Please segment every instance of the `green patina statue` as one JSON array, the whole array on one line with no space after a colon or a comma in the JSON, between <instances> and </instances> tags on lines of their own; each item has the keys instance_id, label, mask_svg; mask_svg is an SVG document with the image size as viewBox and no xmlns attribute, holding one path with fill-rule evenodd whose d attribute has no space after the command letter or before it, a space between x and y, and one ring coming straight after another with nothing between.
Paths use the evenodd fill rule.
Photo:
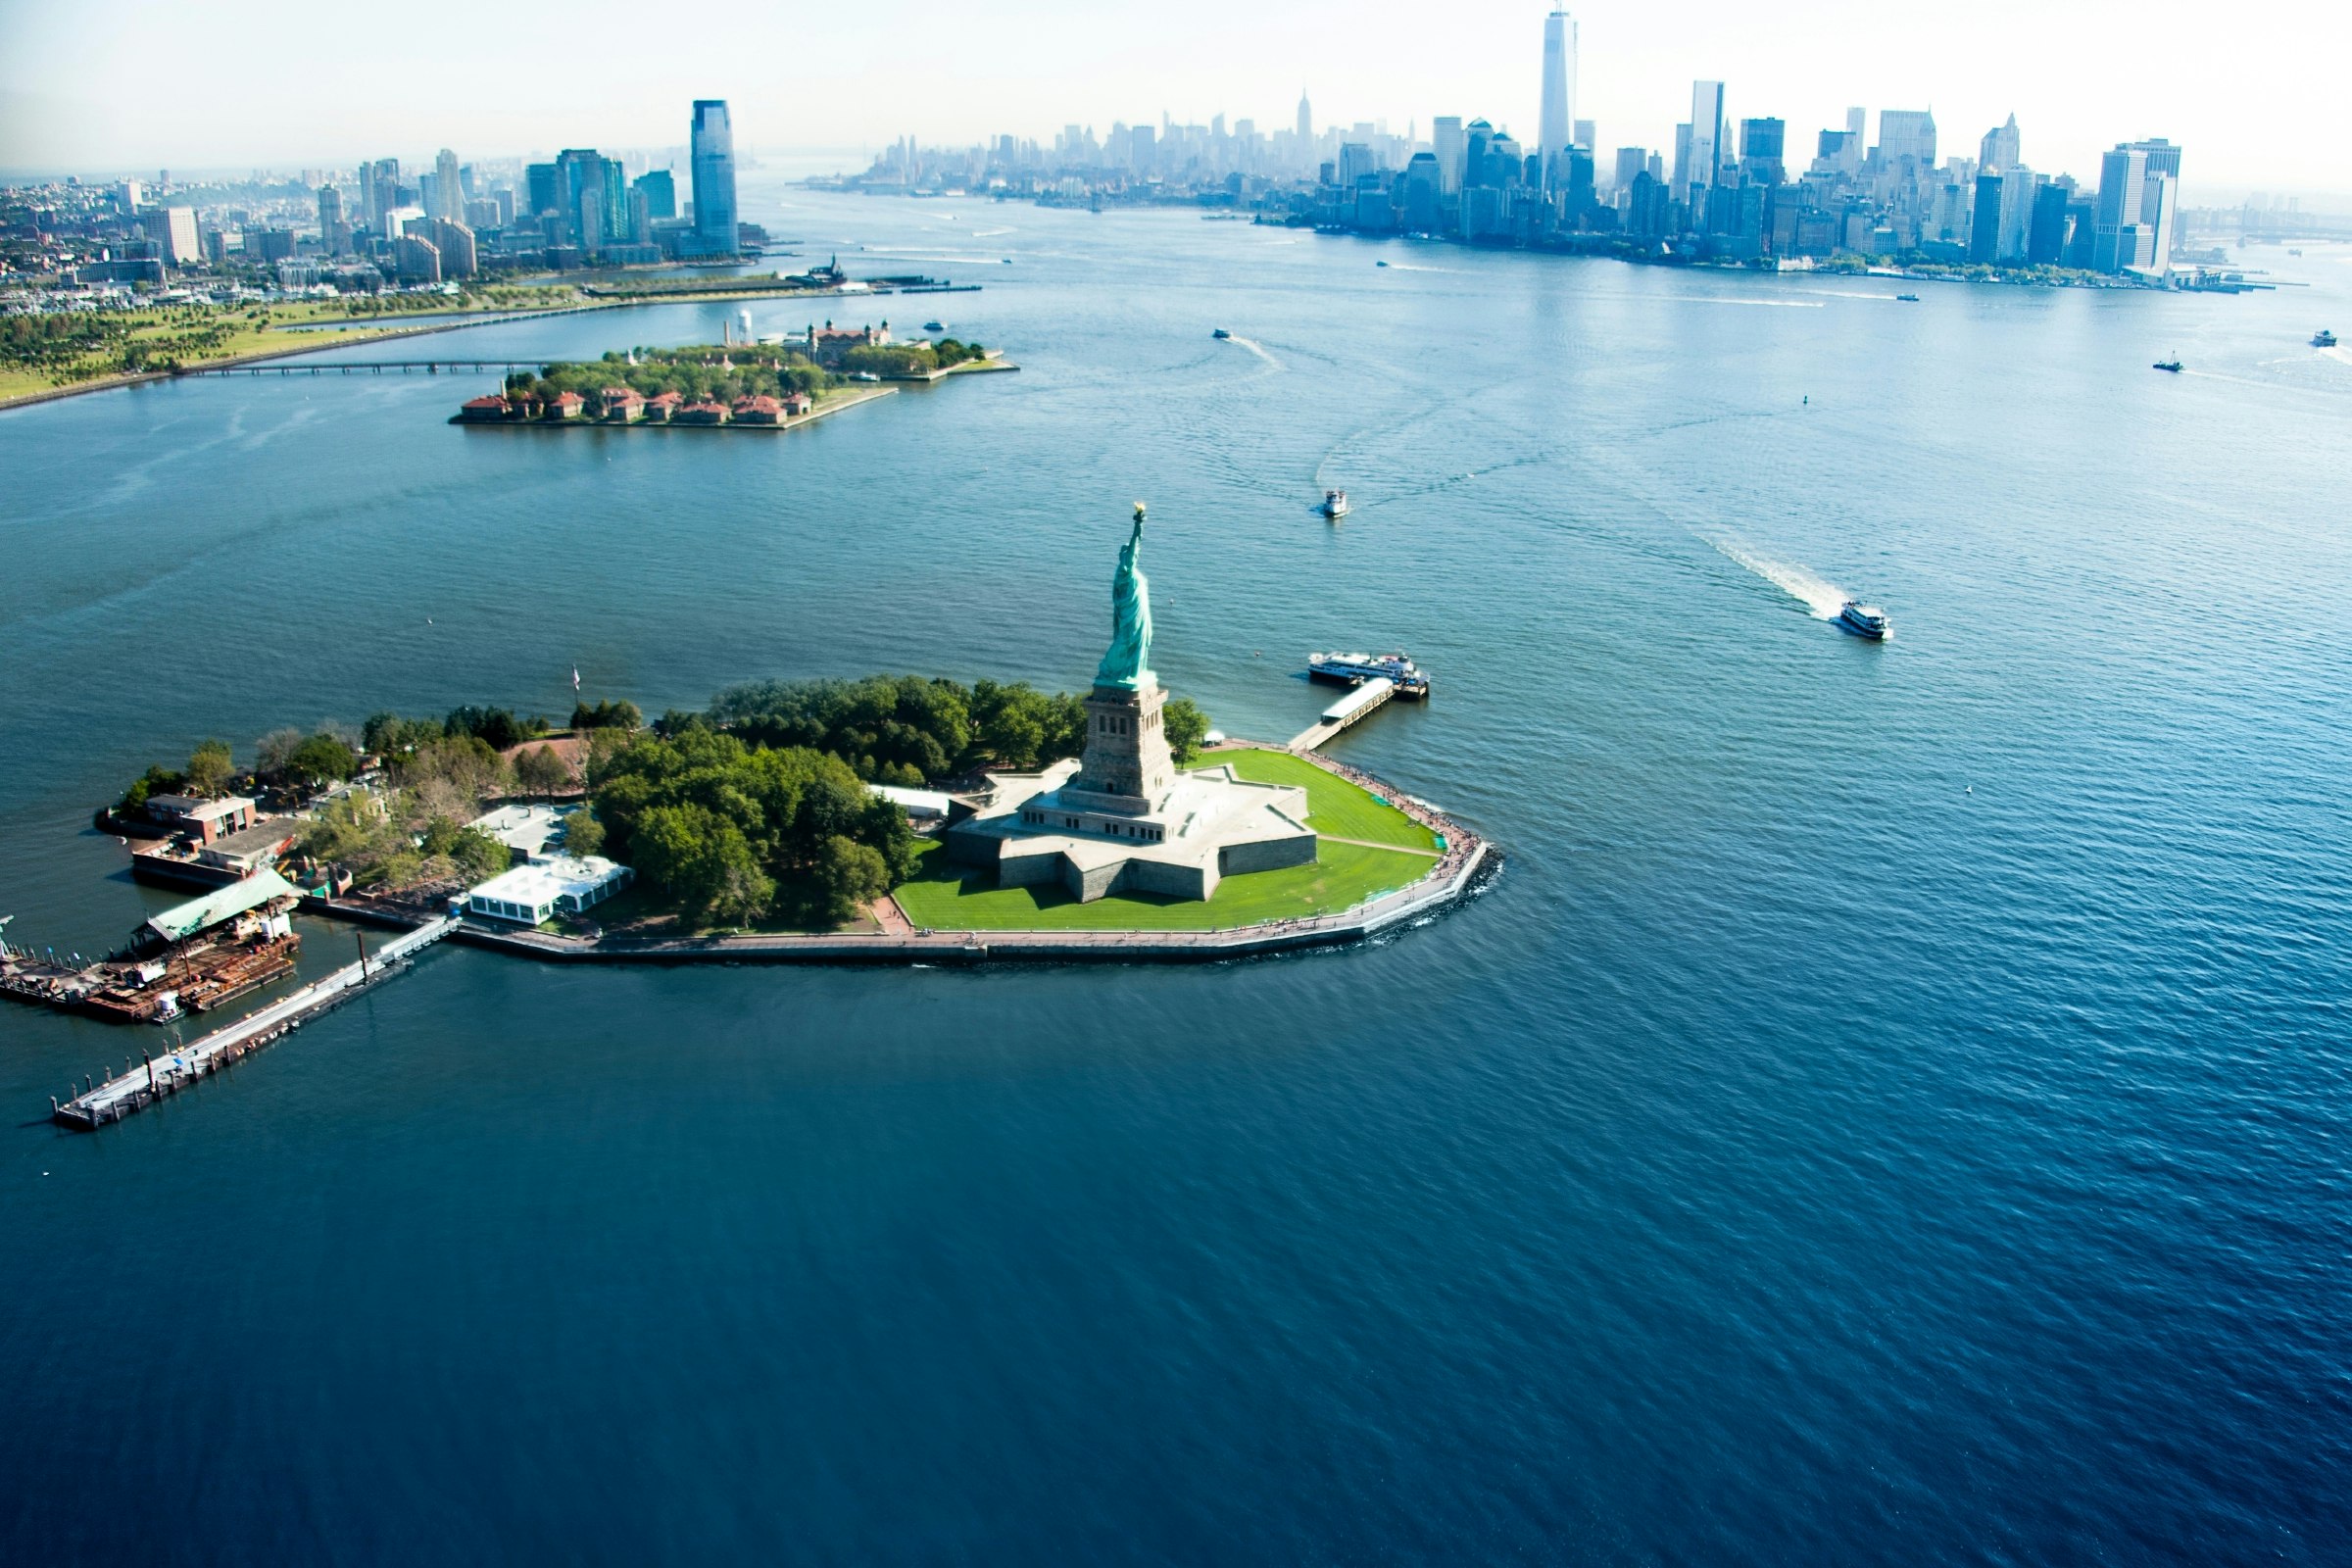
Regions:
<instances>
[{"instance_id":1,"label":"green patina statue","mask_svg":"<svg viewBox=\"0 0 2352 1568\"><path fill-rule=\"evenodd\" d=\"M1146 511L1144 503L1135 504L1133 533L1122 549L1112 587L1114 636L1094 677L1096 687L1125 690L1144 690L1155 684L1155 677L1147 664L1152 631L1148 579L1139 564Z\"/></svg>"}]
</instances>

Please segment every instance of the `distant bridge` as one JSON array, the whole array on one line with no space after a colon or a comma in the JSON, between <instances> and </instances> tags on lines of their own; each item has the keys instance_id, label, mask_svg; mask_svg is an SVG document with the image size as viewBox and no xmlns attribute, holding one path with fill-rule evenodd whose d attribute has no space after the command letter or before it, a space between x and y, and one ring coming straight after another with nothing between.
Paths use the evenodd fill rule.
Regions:
<instances>
[{"instance_id":1,"label":"distant bridge","mask_svg":"<svg viewBox=\"0 0 2352 1568\"><path fill-rule=\"evenodd\" d=\"M432 374L463 371L516 370L540 371L553 361L547 359L527 360L446 360L344 362L322 364L267 363L185 368L171 372L176 376L224 375L278 376L399 372L404 374L417 372Z\"/></svg>"}]
</instances>

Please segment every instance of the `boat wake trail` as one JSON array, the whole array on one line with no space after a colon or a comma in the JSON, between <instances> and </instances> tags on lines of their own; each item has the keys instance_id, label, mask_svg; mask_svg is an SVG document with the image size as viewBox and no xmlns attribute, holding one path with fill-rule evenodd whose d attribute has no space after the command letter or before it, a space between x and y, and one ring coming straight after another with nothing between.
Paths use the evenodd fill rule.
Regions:
<instances>
[{"instance_id":1,"label":"boat wake trail","mask_svg":"<svg viewBox=\"0 0 2352 1568\"><path fill-rule=\"evenodd\" d=\"M1701 536L1722 555L1804 604L1813 617L1827 621L1838 616L1848 596L1841 589L1803 567L1781 563L1752 550L1736 539L1726 537Z\"/></svg>"},{"instance_id":2,"label":"boat wake trail","mask_svg":"<svg viewBox=\"0 0 2352 1568\"><path fill-rule=\"evenodd\" d=\"M1277 370L1283 368L1281 362L1262 346L1253 340L1235 334L1229 340L1246 348Z\"/></svg>"}]
</instances>

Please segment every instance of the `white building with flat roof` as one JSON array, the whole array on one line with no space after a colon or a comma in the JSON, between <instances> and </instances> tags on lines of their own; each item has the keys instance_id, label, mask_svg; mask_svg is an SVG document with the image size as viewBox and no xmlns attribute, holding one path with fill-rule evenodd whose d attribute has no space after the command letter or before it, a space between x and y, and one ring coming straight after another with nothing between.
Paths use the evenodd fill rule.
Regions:
<instances>
[{"instance_id":1,"label":"white building with flat roof","mask_svg":"<svg viewBox=\"0 0 2352 1568\"><path fill-rule=\"evenodd\" d=\"M519 865L471 889L464 906L468 914L534 927L562 913L578 914L610 898L633 882L633 870L600 857L573 858L558 856Z\"/></svg>"}]
</instances>

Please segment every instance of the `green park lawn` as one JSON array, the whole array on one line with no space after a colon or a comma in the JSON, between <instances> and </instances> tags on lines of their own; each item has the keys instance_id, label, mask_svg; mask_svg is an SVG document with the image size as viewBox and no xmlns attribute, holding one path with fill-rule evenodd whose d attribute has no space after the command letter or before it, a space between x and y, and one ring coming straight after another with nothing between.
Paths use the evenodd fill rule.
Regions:
<instances>
[{"instance_id":1,"label":"green park lawn","mask_svg":"<svg viewBox=\"0 0 2352 1568\"><path fill-rule=\"evenodd\" d=\"M1438 850L1435 835L1362 788L1286 753L1235 749L1201 758L1193 767L1230 763L1241 778L1305 786L1309 795L1309 824L1322 836L1315 864L1226 877L1208 902L1121 895L1080 905L1058 885L997 889L993 872L950 864L938 844L925 845L917 872L893 895L911 923L932 929L1107 930L1207 930L1337 912L1426 876Z\"/></svg>"},{"instance_id":2,"label":"green park lawn","mask_svg":"<svg viewBox=\"0 0 2352 1568\"><path fill-rule=\"evenodd\" d=\"M1232 749L1204 755L1186 766L1198 768L1231 763L1238 777L1256 782L1305 786L1308 793L1309 826L1331 838L1355 840L1436 853L1439 847L1435 835L1395 807L1357 786L1289 753L1252 749Z\"/></svg>"},{"instance_id":3,"label":"green park lawn","mask_svg":"<svg viewBox=\"0 0 2352 1568\"><path fill-rule=\"evenodd\" d=\"M1078 903L1058 885L1003 889L993 887L994 871L950 864L938 844L925 845L916 874L893 894L908 920L918 927L948 930L1208 930L1340 911L1384 891L1403 887L1427 874L1433 863L1430 856L1324 840L1315 864L1224 877L1214 897L1206 902L1116 895L1088 904Z\"/></svg>"}]
</instances>

